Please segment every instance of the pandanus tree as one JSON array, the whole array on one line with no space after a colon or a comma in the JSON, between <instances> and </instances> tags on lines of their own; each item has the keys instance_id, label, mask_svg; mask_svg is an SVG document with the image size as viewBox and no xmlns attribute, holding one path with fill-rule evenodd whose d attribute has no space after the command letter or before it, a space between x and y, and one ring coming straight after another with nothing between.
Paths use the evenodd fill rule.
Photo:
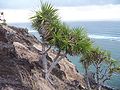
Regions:
<instances>
[{"instance_id":1,"label":"pandanus tree","mask_svg":"<svg viewBox=\"0 0 120 90\"><path fill-rule=\"evenodd\" d=\"M82 56L82 61L80 62L82 62L85 69L86 70L86 75L87 75L88 75L87 73L88 73L87 71L89 66L92 65L93 65L93 68L95 72L94 71L95 76L94 78L97 84L97 90L101 90L101 86L106 82L104 81L110 80L110 76L111 77L113 72L111 72L112 70L115 66L116 60L113 60L111 57L110 53L107 51L103 50L99 48L95 48L91 49L91 51L87 54ZM90 88L90 84L88 83L87 83L89 87L87 88ZM86 76L87 77L87 82L89 82L88 77Z\"/></svg>"},{"instance_id":2,"label":"pandanus tree","mask_svg":"<svg viewBox=\"0 0 120 90\"><path fill-rule=\"evenodd\" d=\"M78 55L86 52L89 47L91 47L91 42L89 38L88 38L86 33L84 29L82 28L73 28L73 29L68 26L60 21L58 16L57 13L57 9L54 9L52 5L45 3L41 5L41 10L36 11L36 15L31 18L32 20L32 24L35 29L38 30L39 33L42 38L41 40L42 48L42 60L45 73L45 78L48 79L49 79L49 75L50 73L58 62L64 58L67 54L72 55ZM48 60L47 62L46 56L48 51L50 50L51 46L53 47L52 50L53 48L56 52L56 57L51 61L53 61L51 65L48 70L47 64ZM46 48L46 47L48 47L47 51Z\"/></svg>"},{"instance_id":3,"label":"pandanus tree","mask_svg":"<svg viewBox=\"0 0 120 90\"><path fill-rule=\"evenodd\" d=\"M41 55L42 53L42 58L41 58L43 63L44 71L46 76L45 77L47 80L47 61L46 56L48 51L50 50L51 46L48 44L50 39L54 37L52 35L55 30L57 30L56 27L58 28L60 21L57 14L57 9L54 9L52 5L51 4L43 3L45 4L41 3L41 9L35 12L35 14L32 18L31 16L32 24L33 27L36 31L37 29L39 33L41 38L42 51ZM50 47L47 49L46 51L46 47Z\"/></svg>"},{"instance_id":4,"label":"pandanus tree","mask_svg":"<svg viewBox=\"0 0 120 90\"><path fill-rule=\"evenodd\" d=\"M105 68L103 69L102 66L103 65L104 65L106 61L111 59L110 54L106 51L104 51L99 48L95 48L91 53L91 59L92 57L93 64L95 68L95 78L97 85L97 90L101 90L101 86L102 82L104 76L106 76L107 72L106 74L108 67L107 69L106 67L106 71L105 69ZM104 70L104 73L103 75L103 70Z\"/></svg>"}]
</instances>

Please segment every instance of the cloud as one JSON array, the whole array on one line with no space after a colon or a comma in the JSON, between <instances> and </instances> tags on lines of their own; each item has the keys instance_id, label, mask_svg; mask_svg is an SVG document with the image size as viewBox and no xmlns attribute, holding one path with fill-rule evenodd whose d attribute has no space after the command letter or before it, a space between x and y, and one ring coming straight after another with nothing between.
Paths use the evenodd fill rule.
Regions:
<instances>
[{"instance_id":1,"label":"cloud","mask_svg":"<svg viewBox=\"0 0 120 90\"><path fill-rule=\"evenodd\" d=\"M58 13L62 20L65 21L107 21L105 20L110 21L120 21L120 5L91 5L93 6L88 6L72 7L57 7L58 9ZM34 14L34 12L30 10L13 9L12 9L3 9L5 10L0 10L0 11L4 11L5 15L5 20L6 18L7 22L30 22L29 18Z\"/></svg>"},{"instance_id":2,"label":"cloud","mask_svg":"<svg viewBox=\"0 0 120 90\"><path fill-rule=\"evenodd\" d=\"M30 22L29 18L30 18L33 13L33 12L29 10L17 9L3 9L5 10L0 10L0 11L4 12L4 16L8 24L9 23L19 23L26 22Z\"/></svg>"},{"instance_id":3,"label":"cloud","mask_svg":"<svg viewBox=\"0 0 120 90\"><path fill-rule=\"evenodd\" d=\"M54 5L55 6L74 6L89 5L98 5L113 4L120 4L120 0L75 0L77 1L73 0L41 0L41 1L50 3ZM26 9L26 8L30 9L35 7L39 7L40 5L40 0L0 0L0 8L5 9Z\"/></svg>"},{"instance_id":4,"label":"cloud","mask_svg":"<svg viewBox=\"0 0 120 90\"><path fill-rule=\"evenodd\" d=\"M29 8L27 9L37 7L40 5L40 0L0 0L0 8L5 9L24 9Z\"/></svg>"},{"instance_id":5,"label":"cloud","mask_svg":"<svg viewBox=\"0 0 120 90\"><path fill-rule=\"evenodd\" d=\"M89 6L73 7L59 7L59 15L60 15L62 20L65 21L99 21L108 20L106 21L112 20L116 20L114 21L118 20L116 21L120 20L120 5L92 5L94 6Z\"/></svg>"}]
</instances>

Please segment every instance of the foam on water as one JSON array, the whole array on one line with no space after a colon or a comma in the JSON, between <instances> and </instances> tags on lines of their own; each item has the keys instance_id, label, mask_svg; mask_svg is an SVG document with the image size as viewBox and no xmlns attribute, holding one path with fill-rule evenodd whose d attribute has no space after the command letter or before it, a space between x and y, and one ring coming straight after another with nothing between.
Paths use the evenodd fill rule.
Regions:
<instances>
[{"instance_id":1,"label":"foam on water","mask_svg":"<svg viewBox=\"0 0 120 90\"><path fill-rule=\"evenodd\" d=\"M91 37L89 38L98 39L104 39L111 40L120 41L120 37L107 36L101 35L97 35L91 34L87 36Z\"/></svg>"},{"instance_id":2,"label":"foam on water","mask_svg":"<svg viewBox=\"0 0 120 90\"><path fill-rule=\"evenodd\" d=\"M120 37L109 36L101 35L89 34L89 36L88 34L89 38L98 39L104 39L109 40L120 41ZM35 30L30 30L27 32L32 33L39 33Z\"/></svg>"},{"instance_id":3,"label":"foam on water","mask_svg":"<svg viewBox=\"0 0 120 90\"><path fill-rule=\"evenodd\" d=\"M30 30L27 32L32 33L37 33L37 31L35 30Z\"/></svg>"}]
</instances>

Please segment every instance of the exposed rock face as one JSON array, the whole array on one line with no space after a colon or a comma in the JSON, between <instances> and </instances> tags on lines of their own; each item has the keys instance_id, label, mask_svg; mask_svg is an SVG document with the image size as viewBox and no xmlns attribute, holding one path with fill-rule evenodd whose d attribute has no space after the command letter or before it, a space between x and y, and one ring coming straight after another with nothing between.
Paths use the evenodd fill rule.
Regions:
<instances>
[{"instance_id":1,"label":"exposed rock face","mask_svg":"<svg viewBox=\"0 0 120 90\"><path fill-rule=\"evenodd\" d=\"M77 72L75 66L66 59L65 57L63 61L62 59L56 67L52 72L50 76L54 84L55 85L51 85L44 79L43 75L43 71L42 67L38 64L38 62L41 56L38 51L34 46L39 47L37 48L41 49L41 45L39 41L33 36L28 33L27 29L12 27L13 26L8 26L0 25L0 90L83 90L86 86L84 81L84 77ZM49 51L48 56L48 61L56 55L51 52L53 51Z\"/></svg>"}]
</instances>

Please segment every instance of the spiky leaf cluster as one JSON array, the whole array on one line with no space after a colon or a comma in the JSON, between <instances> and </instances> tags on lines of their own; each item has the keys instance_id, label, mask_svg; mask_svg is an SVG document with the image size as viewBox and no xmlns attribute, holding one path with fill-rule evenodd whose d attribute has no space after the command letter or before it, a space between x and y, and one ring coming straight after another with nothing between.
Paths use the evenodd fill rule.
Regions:
<instances>
[{"instance_id":1,"label":"spiky leaf cluster","mask_svg":"<svg viewBox=\"0 0 120 90\"><path fill-rule=\"evenodd\" d=\"M49 40L51 37L52 32L58 29L56 28L59 27L59 23L60 21L57 13L57 9L54 9L52 5L47 3L45 3L41 5L41 9L37 11L36 12L34 16L32 18L31 16L32 24L33 28L37 30L38 30L39 33L44 39Z\"/></svg>"},{"instance_id":2,"label":"spiky leaf cluster","mask_svg":"<svg viewBox=\"0 0 120 90\"><path fill-rule=\"evenodd\" d=\"M67 25L59 20L59 17L57 13L57 9L54 9L52 5L50 4L44 3L46 4L42 4L41 9L42 10L38 10L35 15L31 18L32 20L32 24L34 28L38 30L38 31L41 35L43 40L49 43L47 44L54 46L60 50L58 51L62 51L68 54L72 55L76 55L80 54L84 52L89 48L90 48L92 44L91 43L90 39L88 38L86 33L84 29L82 28L71 28Z\"/></svg>"}]
</instances>

